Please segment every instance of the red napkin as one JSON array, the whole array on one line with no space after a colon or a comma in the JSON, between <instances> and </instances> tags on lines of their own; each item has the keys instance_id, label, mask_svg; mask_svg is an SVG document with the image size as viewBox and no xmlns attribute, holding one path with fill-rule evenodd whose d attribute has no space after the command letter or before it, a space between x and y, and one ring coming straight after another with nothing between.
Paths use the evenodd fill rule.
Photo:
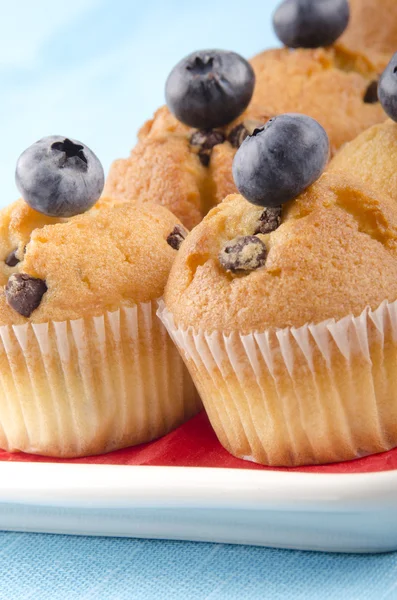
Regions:
<instances>
[{"instance_id":1,"label":"red napkin","mask_svg":"<svg viewBox=\"0 0 397 600\"><path fill-rule=\"evenodd\" d=\"M290 469L278 469L262 466L235 458L226 451L219 443L205 413L201 413L166 436L153 442L97 456L74 459L56 459L20 453L10 453L0 450L0 461L47 462L59 462L101 464L135 465L174 466L188 466L246 469L297 471L329 473L358 473L384 471L397 469L397 449L387 452L347 462L318 466L301 467Z\"/></svg>"}]
</instances>

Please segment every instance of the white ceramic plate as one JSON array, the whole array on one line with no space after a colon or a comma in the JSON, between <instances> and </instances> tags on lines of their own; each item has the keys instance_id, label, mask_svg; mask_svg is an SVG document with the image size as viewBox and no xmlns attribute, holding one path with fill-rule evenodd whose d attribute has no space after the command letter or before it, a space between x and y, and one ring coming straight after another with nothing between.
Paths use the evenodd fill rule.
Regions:
<instances>
[{"instance_id":1,"label":"white ceramic plate","mask_svg":"<svg viewBox=\"0 0 397 600\"><path fill-rule=\"evenodd\" d=\"M397 471L366 474L317 474L206 468L160 467L2 462L0 466L0 530L120 536L237 543L312 550L355 552L383 552L397 549Z\"/></svg>"}]
</instances>

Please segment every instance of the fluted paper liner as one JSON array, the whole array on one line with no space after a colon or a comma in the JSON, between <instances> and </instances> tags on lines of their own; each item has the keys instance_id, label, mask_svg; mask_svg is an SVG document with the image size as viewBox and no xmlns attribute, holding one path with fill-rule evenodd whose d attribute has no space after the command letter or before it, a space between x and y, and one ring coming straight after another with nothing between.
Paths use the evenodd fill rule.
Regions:
<instances>
[{"instance_id":1,"label":"fluted paper liner","mask_svg":"<svg viewBox=\"0 0 397 600\"><path fill-rule=\"evenodd\" d=\"M70 321L0 327L0 447L9 451L22 451L60 457L70 457L101 453L151 440L168 432L199 411L201 404L190 377L168 333L156 315L157 300L119 309L96 317L88 317Z\"/></svg>"},{"instance_id":2,"label":"fluted paper liner","mask_svg":"<svg viewBox=\"0 0 397 600\"><path fill-rule=\"evenodd\" d=\"M385 301L374 312L367 307L358 318L350 315L338 321L328 320L316 325L307 324L299 328L274 329L246 334L198 331L178 328L171 314L161 301L158 314L180 351L199 391L213 427L222 445L237 457L272 466L294 466L348 460L397 447L397 302L389 303Z\"/></svg>"}]
</instances>

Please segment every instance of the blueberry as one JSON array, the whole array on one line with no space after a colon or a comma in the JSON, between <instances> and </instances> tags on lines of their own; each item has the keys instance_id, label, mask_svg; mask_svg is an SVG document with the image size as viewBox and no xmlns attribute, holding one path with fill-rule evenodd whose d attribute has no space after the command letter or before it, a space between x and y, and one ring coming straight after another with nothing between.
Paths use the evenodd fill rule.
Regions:
<instances>
[{"instance_id":1,"label":"blueberry","mask_svg":"<svg viewBox=\"0 0 397 600\"><path fill-rule=\"evenodd\" d=\"M104 186L104 173L102 165L94 153L86 146L80 142L61 136L49 136L43 138L26 149L18 159L15 176L17 186L23 198L33 209L48 216L57 217L70 217L84 212L93 206L100 196Z\"/></svg>"},{"instance_id":2,"label":"blueberry","mask_svg":"<svg viewBox=\"0 0 397 600\"><path fill-rule=\"evenodd\" d=\"M378 86L378 94L379 100L384 110L391 119L397 122L397 53L395 53L380 78Z\"/></svg>"},{"instance_id":3,"label":"blueberry","mask_svg":"<svg viewBox=\"0 0 397 600\"><path fill-rule=\"evenodd\" d=\"M241 114L250 102L254 90L255 76L252 68L246 60L236 53L218 50L203 50L192 53L177 64L171 72L167 80L165 91L167 104L170 110L178 120L189 126L201 129L210 129L228 124Z\"/></svg>"},{"instance_id":4,"label":"blueberry","mask_svg":"<svg viewBox=\"0 0 397 600\"><path fill-rule=\"evenodd\" d=\"M329 154L329 142L327 134L321 125L315 120L305 115L289 113L278 116L269 120L265 126L254 130L253 134L245 139L235 156L233 164L233 173L235 184L242 195L253 204L269 207L276 207L296 197L319 178L327 162Z\"/></svg>"},{"instance_id":5,"label":"blueberry","mask_svg":"<svg viewBox=\"0 0 397 600\"><path fill-rule=\"evenodd\" d=\"M284 0L276 10L273 16L273 25L278 38L287 46L293 48L314 48L331 45L339 38L348 25L350 13L348 0Z\"/></svg>"}]
</instances>

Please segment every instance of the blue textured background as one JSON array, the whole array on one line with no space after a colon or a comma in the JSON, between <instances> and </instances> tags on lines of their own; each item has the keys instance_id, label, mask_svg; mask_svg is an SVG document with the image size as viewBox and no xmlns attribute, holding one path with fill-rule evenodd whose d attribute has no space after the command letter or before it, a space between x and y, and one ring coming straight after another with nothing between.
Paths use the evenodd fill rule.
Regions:
<instances>
[{"instance_id":1,"label":"blue textured background","mask_svg":"<svg viewBox=\"0 0 397 600\"><path fill-rule=\"evenodd\" d=\"M51 600L59 598L66 600L145 600L149 599L202 600L250 600L254 599L269 600L336 600L391 600L397 598L397 559L395 554L371 556L360 555L322 554L266 549L242 546L202 544L181 542L57 536L13 533L0 534L0 600Z\"/></svg>"},{"instance_id":2,"label":"blue textured background","mask_svg":"<svg viewBox=\"0 0 397 600\"><path fill-rule=\"evenodd\" d=\"M2 136L0 146L1 206L17 198L14 182L14 165L21 151L42 136L57 133L79 139L91 146L107 168L113 158L127 155L134 142L136 130L163 101L164 81L170 69L184 55L197 48L216 47L236 50L247 56L276 43L270 25L269 16L277 2L273 0L167 0L128 0L61 2L50 0L20 0L13 2L2 0L0 24L0 107ZM256 599L336 599L397 599L397 555L371 556L329 555L222 545L0 533L0 600L109 599Z\"/></svg>"}]
</instances>

